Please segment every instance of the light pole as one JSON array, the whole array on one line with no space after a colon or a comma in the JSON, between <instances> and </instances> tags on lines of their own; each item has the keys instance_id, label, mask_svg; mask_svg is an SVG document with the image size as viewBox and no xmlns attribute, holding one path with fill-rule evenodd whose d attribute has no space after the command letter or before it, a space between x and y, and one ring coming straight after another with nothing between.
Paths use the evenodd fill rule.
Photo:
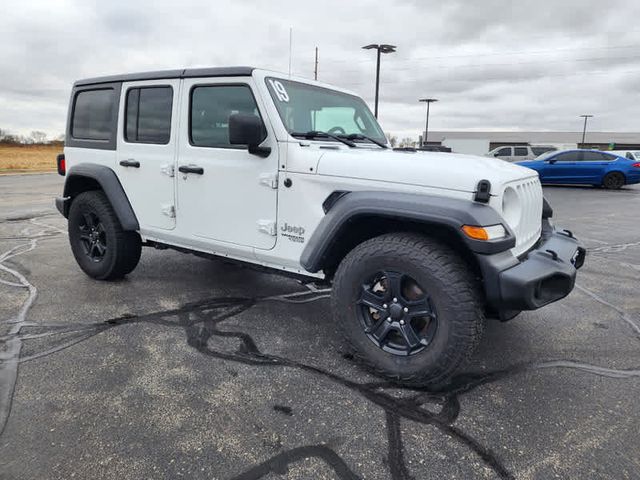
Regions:
<instances>
[{"instance_id":1,"label":"light pole","mask_svg":"<svg viewBox=\"0 0 640 480\"><path fill-rule=\"evenodd\" d=\"M430 109L430 104L438 101L438 99L432 98L422 98L424 99L419 99L419 102L424 102L427 104L426 123L425 133L425 137L423 141L423 145L426 145L428 140L429 117Z\"/></svg>"},{"instance_id":2,"label":"light pole","mask_svg":"<svg viewBox=\"0 0 640 480\"><path fill-rule=\"evenodd\" d=\"M392 45L386 44L371 44L361 48L366 49L377 49L376 79L375 100L375 105L374 114L377 119L378 116L378 109L379 89L380 67L380 61L382 53L393 53L396 51L396 47Z\"/></svg>"},{"instance_id":3,"label":"light pole","mask_svg":"<svg viewBox=\"0 0 640 480\"><path fill-rule=\"evenodd\" d=\"M594 115L586 114L582 114L584 115L580 115L580 117L584 118L584 124L582 138L582 147L584 148L586 132L587 122L588 118L594 117L592 116Z\"/></svg>"}]
</instances>

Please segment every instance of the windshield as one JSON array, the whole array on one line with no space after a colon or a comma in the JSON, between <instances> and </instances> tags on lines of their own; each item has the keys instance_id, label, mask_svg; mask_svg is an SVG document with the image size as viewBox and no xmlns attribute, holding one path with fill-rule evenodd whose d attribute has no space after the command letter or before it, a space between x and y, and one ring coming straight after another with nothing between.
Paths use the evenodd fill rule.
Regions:
<instances>
[{"instance_id":1,"label":"windshield","mask_svg":"<svg viewBox=\"0 0 640 480\"><path fill-rule=\"evenodd\" d=\"M386 143L386 138L376 120L363 100L355 96L333 90L298 82L274 78L267 78L266 83L282 120L289 133L301 133L313 131L324 132L339 136L346 136L355 134L367 136L380 142ZM353 141L368 141L360 138Z\"/></svg>"}]
</instances>

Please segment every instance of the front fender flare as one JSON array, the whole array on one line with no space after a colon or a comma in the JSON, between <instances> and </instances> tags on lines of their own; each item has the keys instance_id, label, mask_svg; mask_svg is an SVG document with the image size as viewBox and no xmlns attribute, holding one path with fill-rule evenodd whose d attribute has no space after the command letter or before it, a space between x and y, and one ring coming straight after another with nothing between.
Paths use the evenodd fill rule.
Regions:
<instances>
[{"instance_id":1,"label":"front fender flare","mask_svg":"<svg viewBox=\"0 0 640 480\"><path fill-rule=\"evenodd\" d=\"M430 195L377 191L359 191L345 194L332 204L326 215L320 222L303 251L300 264L308 271L314 273L323 268L335 240L345 228L349 228L349 222L364 217L384 217L396 220L403 220L446 227L460 236L471 251L480 254L491 254L501 252L514 247L516 240L514 234L498 213L488 205L466 200ZM464 225L488 226L502 223L508 233L506 238L490 241L481 241L468 238L460 229Z\"/></svg>"}]
</instances>

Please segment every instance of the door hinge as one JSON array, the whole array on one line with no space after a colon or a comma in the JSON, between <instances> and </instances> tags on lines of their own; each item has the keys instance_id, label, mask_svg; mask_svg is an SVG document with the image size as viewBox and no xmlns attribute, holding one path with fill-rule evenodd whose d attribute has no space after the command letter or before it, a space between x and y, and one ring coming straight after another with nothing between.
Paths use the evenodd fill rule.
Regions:
<instances>
[{"instance_id":1,"label":"door hinge","mask_svg":"<svg viewBox=\"0 0 640 480\"><path fill-rule=\"evenodd\" d=\"M259 220L258 223L258 230L263 233L265 233L271 236L276 236L277 232L276 231L276 224L274 221L268 220Z\"/></svg>"},{"instance_id":2,"label":"door hinge","mask_svg":"<svg viewBox=\"0 0 640 480\"><path fill-rule=\"evenodd\" d=\"M266 173L260 175L260 184L265 185L273 189L277 189L278 187L278 174L276 173Z\"/></svg>"},{"instance_id":3,"label":"door hinge","mask_svg":"<svg viewBox=\"0 0 640 480\"><path fill-rule=\"evenodd\" d=\"M171 218L175 218L176 214L174 205L165 205L161 207L161 212L165 215Z\"/></svg>"},{"instance_id":4,"label":"door hinge","mask_svg":"<svg viewBox=\"0 0 640 480\"><path fill-rule=\"evenodd\" d=\"M175 174L174 165L170 164L165 164L160 167L161 173L162 173L170 177L174 177Z\"/></svg>"}]
</instances>

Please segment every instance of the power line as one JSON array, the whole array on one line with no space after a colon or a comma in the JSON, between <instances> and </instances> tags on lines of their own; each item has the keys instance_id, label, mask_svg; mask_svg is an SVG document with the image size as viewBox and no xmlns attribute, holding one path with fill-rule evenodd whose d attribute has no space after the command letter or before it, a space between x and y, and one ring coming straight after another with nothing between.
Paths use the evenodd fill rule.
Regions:
<instances>
[{"instance_id":1,"label":"power line","mask_svg":"<svg viewBox=\"0 0 640 480\"><path fill-rule=\"evenodd\" d=\"M640 45L634 45L605 46L601 47L573 47L536 50L509 51L503 52L479 53L459 54L432 56L425 56L403 59L395 59L393 63L408 62L414 62L417 60L432 60L458 58L501 56L530 55L540 55L550 53L576 51L611 50L620 49L640 49ZM345 59L327 59L323 62L330 63L371 63L372 59L365 59L356 61Z\"/></svg>"},{"instance_id":2,"label":"power line","mask_svg":"<svg viewBox=\"0 0 640 480\"><path fill-rule=\"evenodd\" d=\"M605 74L610 76L613 72L610 70L600 70L598 71L584 71L568 72L561 74L549 74L545 72L538 76L533 76L527 73L521 78L505 78L504 76L484 77L480 80L476 79L466 79L463 77L456 77L455 80L470 80L480 83L485 81L500 80L510 81L519 80L527 80L532 79L536 80L549 78L552 77L566 77L580 75L580 76L597 75ZM418 80L399 80L394 81L382 81L381 84L402 84L411 83ZM340 83L336 82L336 84L342 87L368 85L364 82L352 83ZM640 70L630 70L626 71L616 71L615 74L623 74L640 73Z\"/></svg>"},{"instance_id":3,"label":"power line","mask_svg":"<svg viewBox=\"0 0 640 480\"><path fill-rule=\"evenodd\" d=\"M628 56L604 57L591 57L568 59L523 61L504 63L485 63L471 64L449 65L438 65L437 70L448 69L474 68L493 67L507 67L517 65L545 65L562 63L563 64L570 64L574 62L605 61L626 60L636 60L640 59L640 55L632 55ZM417 65L402 67L394 67L391 71L400 71L417 70L421 68L435 67L433 64L417 66ZM363 70L339 70L339 74L352 73L361 73Z\"/></svg>"}]
</instances>

